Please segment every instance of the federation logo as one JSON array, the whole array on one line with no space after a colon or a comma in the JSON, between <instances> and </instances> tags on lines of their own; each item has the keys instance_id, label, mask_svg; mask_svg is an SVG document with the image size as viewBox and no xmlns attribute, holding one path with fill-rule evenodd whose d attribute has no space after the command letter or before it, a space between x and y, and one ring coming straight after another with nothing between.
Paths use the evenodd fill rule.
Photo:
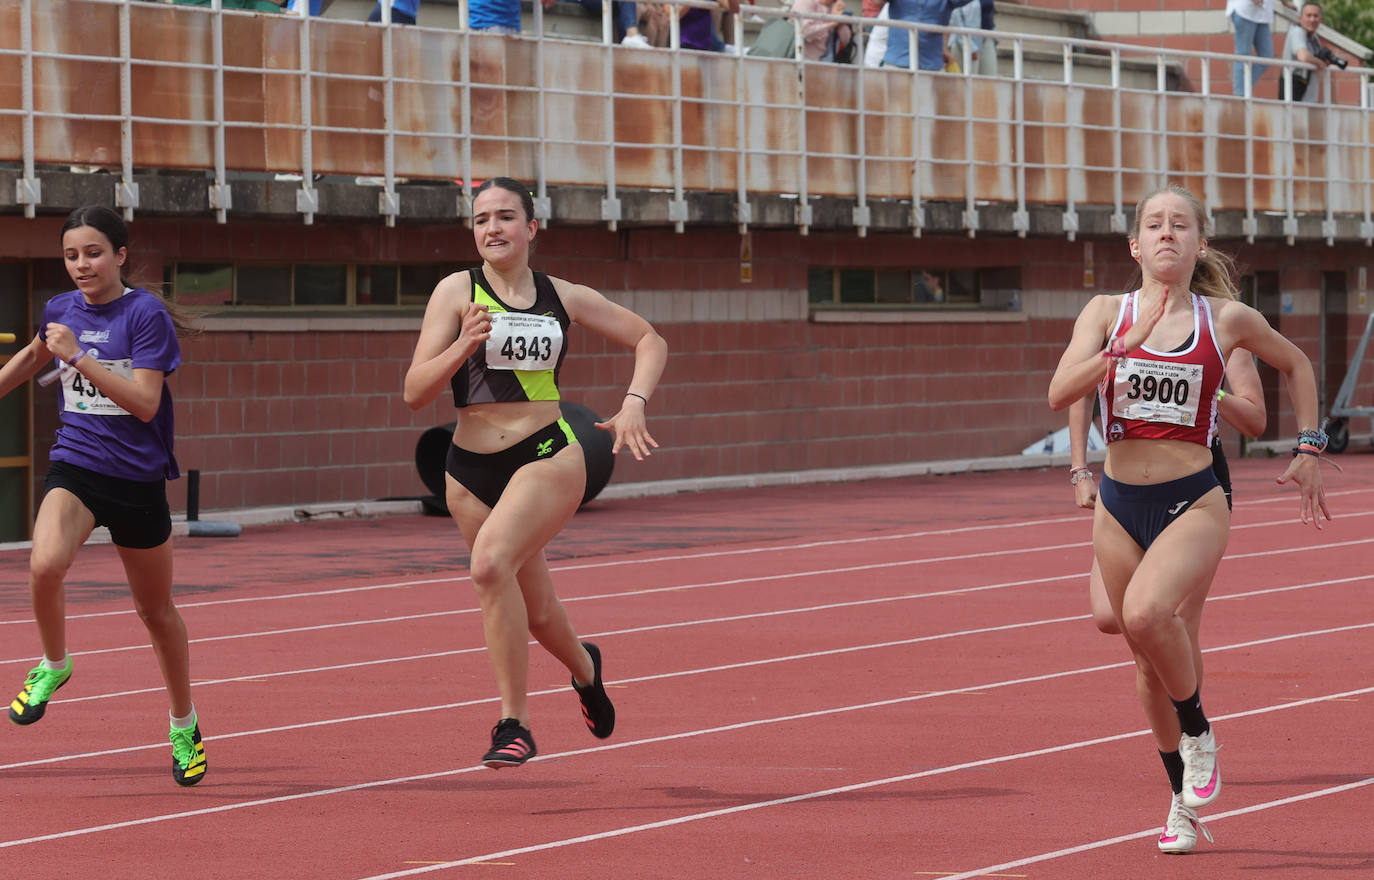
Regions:
<instances>
[{"instance_id":1,"label":"federation logo","mask_svg":"<svg viewBox=\"0 0 1374 880\"><path fill-rule=\"evenodd\" d=\"M1107 438L1110 443L1124 439L1125 435L1125 429L1123 424L1118 421L1114 421L1108 426Z\"/></svg>"}]
</instances>

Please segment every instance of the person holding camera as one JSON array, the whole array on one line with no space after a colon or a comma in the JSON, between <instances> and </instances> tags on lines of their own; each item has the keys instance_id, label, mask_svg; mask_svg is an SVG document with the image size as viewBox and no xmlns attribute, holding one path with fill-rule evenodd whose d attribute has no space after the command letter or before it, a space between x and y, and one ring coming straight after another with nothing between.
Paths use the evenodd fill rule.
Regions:
<instances>
[{"instance_id":1,"label":"person holding camera","mask_svg":"<svg viewBox=\"0 0 1374 880\"><path fill-rule=\"evenodd\" d=\"M1320 5L1309 1L1302 6L1299 19L1299 26L1288 30L1283 53L1283 60L1295 60L1315 66L1318 70L1292 69L1293 102L1321 103L1321 82L1325 79L1327 68L1333 64L1344 70L1348 62L1334 55L1331 49L1321 44L1316 34L1323 21L1323 13ZM1280 98L1284 98L1284 84L1280 81Z\"/></svg>"}]
</instances>

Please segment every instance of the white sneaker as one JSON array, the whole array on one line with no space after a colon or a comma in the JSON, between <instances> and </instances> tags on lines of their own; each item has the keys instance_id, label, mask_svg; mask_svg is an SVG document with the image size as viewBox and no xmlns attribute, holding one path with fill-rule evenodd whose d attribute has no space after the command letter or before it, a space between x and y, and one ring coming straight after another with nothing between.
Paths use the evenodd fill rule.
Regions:
<instances>
[{"instance_id":1,"label":"white sneaker","mask_svg":"<svg viewBox=\"0 0 1374 880\"><path fill-rule=\"evenodd\" d=\"M1172 796L1171 806L1163 833L1159 836L1158 847L1163 853L1180 854L1192 851L1196 846L1199 831L1209 843L1214 841L1212 835L1199 819L1196 811L1183 804L1181 795L1176 794Z\"/></svg>"},{"instance_id":2,"label":"white sneaker","mask_svg":"<svg viewBox=\"0 0 1374 880\"><path fill-rule=\"evenodd\" d=\"M1185 806L1195 809L1213 802L1220 793L1221 783L1216 758L1218 747L1211 729L1199 736L1193 737L1182 735L1180 743L1180 752L1184 765L1182 800Z\"/></svg>"},{"instance_id":3,"label":"white sneaker","mask_svg":"<svg viewBox=\"0 0 1374 880\"><path fill-rule=\"evenodd\" d=\"M644 35L636 34L627 36L622 39L621 45L627 47L648 49L653 47Z\"/></svg>"}]
</instances>

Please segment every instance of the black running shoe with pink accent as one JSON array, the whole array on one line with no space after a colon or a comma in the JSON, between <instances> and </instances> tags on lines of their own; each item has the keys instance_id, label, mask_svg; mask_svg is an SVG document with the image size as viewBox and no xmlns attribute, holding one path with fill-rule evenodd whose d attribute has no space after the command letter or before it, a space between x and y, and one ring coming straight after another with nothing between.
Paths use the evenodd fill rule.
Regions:
<instances>
[{"instance_id":1,"label":"black running shoe with pink accent","mask_svg":"<svg viewBox=\"0 0 1374 880\"><path fill-rule=\"evenodd\" d=\"M485 766L495 769L521 765L538 753L530 731L513 718L502 718L492 730L492 747L485 755L482 762Z\"/></svg>"},{"instance_id":2,"label":"black running shoe with pink accent","mask_svg":"<svg viewBox=\"0 0 1374 880\"><path fill-rule=\"evenodd\" d=\"M600 651L595 644L583 641L582 645L592 659L594 670L593 684L581 686L573 679L573 686L580 699L583 716L588 729L598 738L607 738L612 734L615 724L615 709L604 688L602 677L602 663Z\"/></svg>"}]
</instances>

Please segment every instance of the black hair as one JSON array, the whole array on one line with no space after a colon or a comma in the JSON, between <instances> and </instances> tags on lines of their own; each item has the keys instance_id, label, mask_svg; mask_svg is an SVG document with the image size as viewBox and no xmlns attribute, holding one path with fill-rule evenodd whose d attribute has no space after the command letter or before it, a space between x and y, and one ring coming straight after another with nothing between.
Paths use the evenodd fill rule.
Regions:
<instances>
[{"instance_id":1,"label":"black hair","mask_svg":"<svg viewBox=\"0 0 1374 880\"><path fill-rule=\"evenodd\" d=\"M60 237L64 237L67 232L77 228L90 227L104 235L115 251L127 249L129 237L128 227L123 219L116 211L102 205L93 204L80 207L71 212L61 228ZM200 331L188 316L163 297L165 306L172 319L178 336L190 336L199 335ZM121 270L120 281L125 288L142 287L149 290L150 285L140 285L133 281Z\"/></svg>"},{"instance_id":2,"label":"black hair","mask_svg":"<svg viewBox=\"0 0 1374 880\"><path fill-rule=\"evenodd\" d=\"M479 195L491 188L500 188L519 196L525 215L526 222L534 219L534 203L528 187L517 180L507 177L494 177L486 180L474 191L473 198L474 204Z\"/></svg>"}]
</instances>

